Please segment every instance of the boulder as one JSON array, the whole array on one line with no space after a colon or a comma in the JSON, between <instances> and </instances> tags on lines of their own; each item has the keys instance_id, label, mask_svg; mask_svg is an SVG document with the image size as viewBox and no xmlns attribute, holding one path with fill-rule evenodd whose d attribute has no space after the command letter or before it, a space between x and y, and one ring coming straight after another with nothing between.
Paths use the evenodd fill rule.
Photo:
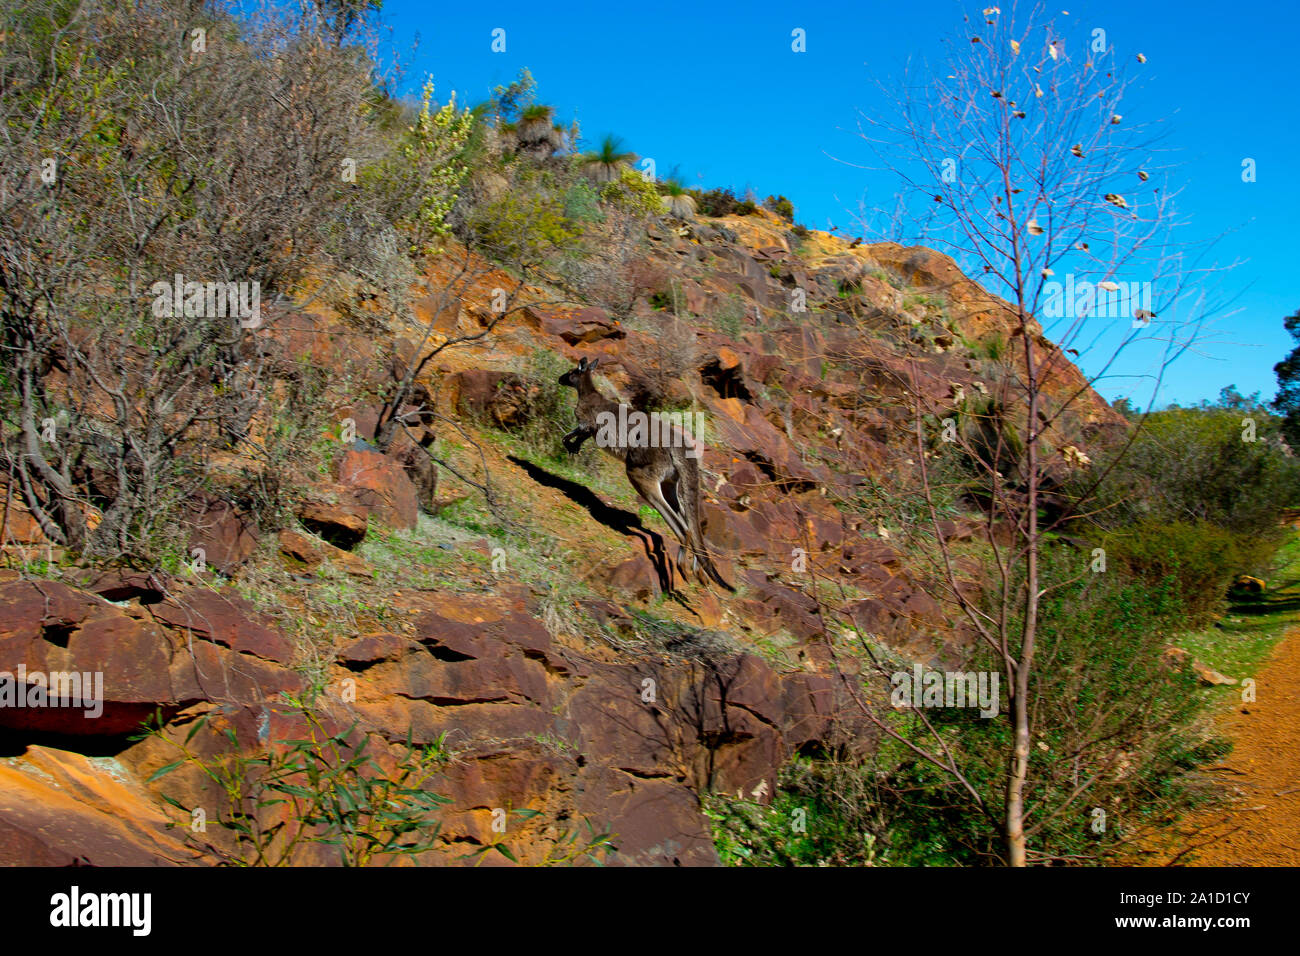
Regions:
<instances>
[{"instance_id":1,"label":"boulder","mask_svg":"<svg viewBox=\"0 0 1300 956\"><path fill-rule=\"evenodd\" d=\"M643 553L638 553L610 567L602 567L597 573L607 587L623 593L634 600L641 602L648 602L659 596L661 590L658 572L649 558Z\"/></svg>"},{"instance_id":2,"label":"boulder","mask_svg":"<svg viewBox=\"0 0 1300 956\"><path fill-rule=\"evenodd\" d=\"M363 540L367 530L369 509L352 503L332 503L321 501L307 501L300 504L295 514L305 527L336 548L350 550Z\"/></svg>"},{"instance_id":3,"label":"boulder","mask_svg":"<svg viewBox=\"0 0 1300 956\"><path fill-rule=\"evenodd\" d=\"M419 507L417 492L400 463L378 452L354 448L346 451L339 464L338 480L349 492L353 503L367 508L370 513L394 527L412 529L417 523Z\"/></svg>"},{"instance_id":4,"label":"boulder","mask_svg":"<svg viewBox=\"0 0 1300 956\"><path fill-rule=\"evenodd\" d=\"M430 514L434 513L438 481L437 468L429 452L437 436L431 427L423 425L407 425L396 433L386 454L401 466L415 489L419 509Z\"/></svg>"},{"instance_id":5,"label":"boulder","mask_svg":"<svg viewBox=\"0 0 1300 956\"><path fill-rule=\"evenodd\" d=\"M518 429L531 419L533 406L540 392L539 386L516 374L482 369L454 373L447 381L453 391L455 408L461 415L486 421L506 430Z\"/></svg>"},{"instance_id":6,"label":"boulder","mask_svg":"<svg viewBox=\"0 0 1300 956\"><path fill-rule=\"evenodd\" d=\"M161 572L144 572L121 568L102 569L72 569L65 578L68 583L111 602L138 601L142 604L152 604L162 600L175 584L174 579Z\"/></svg>"},{"instance_id":7,"label":"boulder","mask_svg":"<svg viewBox=\"0 0 1300 956\"><path fill-rule=\"evenodd\" d=\"M770 481L786 492L812 491L817 485L817 479L791 446L785 435L765 419L757 406L750 404L742 404L738 398L719 398L707 401L711 410L715 412L715 421L721 444L731 451L733 455L747 458L758 467Z\"/></svg>"},{"instance_id":8,"label":"boulder","mask_svg":"<svg viewBox=\"0 0 1300 956\"><path fill-rule=\"evenodd\" d=\"M1266 589L1266 582L1259 578L1243 574L1237 577L1234 582L1231 589L1234 593L1245 595L1256 596L1262 594Z\"/></svg>"},{"instance_id":9,"label":"boulder","mask_svg":"<svg viewBox=\"0 0 1300 956\"><path fill-rule=\"evenodd\" d=\"M1228 686L1237 684L1238 680L1222 674L1199 661L1192 661L1192 668L1199 681L1206 686Z\"/></svg>"},{"instance_id":10,"label":"boulder","mask_svg":"<svg viewBox=\"0 0 1300 956\"><path fill-rule=\"evenodd\" d=\"M237 595L213 592L203 588L189 588L148 607L148 615L164 626L266 661L287 665L292 663L295 655L293 645L282 633L260 619L260 615L250 602Z\"/></svg>"},{"instance_id":11,"label":"boulder","mask_svg":"<svg viewBox=\"0 0 1300 956\"><path fill-rule=\"evenodd\" d=\"M301 566L312 570L327 560L340 567L347 573L357 577L368 578L372 577L373 573L369 565L357 555L343 550L323 541L314 540L296 532L287 529L279 532L277 537L281 554L288 558L291 566Z\"/></svg>"},{"instance_id":12,"label":"boulder","mask_svg":"<svg viewBox=\"0 0 1300 956\"><path fill-rule=\"evenodd\" d=\"M718 862L708 822L700 812L697 797L671 779L644 778L603 767L589 765L580 773L577 811L580 816L612 831L618 852L610 855L609 863L621 866L717 866Z\"/></svg>"},{"instance_id":13,"label":"boulder","mask_svg":"<svg viewBox=\"0 0 1300 956\"><path fill-rule=\"evenodd\" d=\"M493 810L506 809L539 811L554 803L556 797L569 788L567 781L575 771L572 760L534 746L514 748L487 747L450 766L439 782L440 792L451 800L440 821L447 840L456 842L468 851L479 845L496 842L501 837L493 829ZM507 844L525 862L536 861L537 857L527 852L522 836L536 826L513 815L507 819ZM504 862L496 853L489 853L484 862Z\"/></svg>"},{"instance_id":14,"label":"boulder","mask_svg":"<svg viewBox=\"0 0 1300 956\"><path fill-rule=\"evenodd\" d=\"M337 653L336 660L347 666L362 670L369 665L382 661L392 661L419 649L420 645L408 638L389 633L376 633L355 638L347 642Z\"/></svg>"},{"instance_id":15,"label":"boulder","mask_svg":"<svg viewBox=\"0 0 1300 956\"><path fill-rule=\"evenodd\" d=\"M203 562L221 574L229 576L251 557L257 547L259 535L255 522L230 502L209 496L200 496L188 504L183 513L182 520L191 529L188 544L189 550L200 549Z\"/></svg>"},{"instance_id":16,"label":"boulder","mask_svg":"<svg viewBox=\"0 0 1300 956\"><path fill-rule=\"evenodd\" d=\"M545 332L558 337L570 346L588 344L606 339L615 340L625 338L625 332L604 310L593 307L584 307L574 310L568 310L542 318L542 327Z\"/></svg>"}]
</instances>

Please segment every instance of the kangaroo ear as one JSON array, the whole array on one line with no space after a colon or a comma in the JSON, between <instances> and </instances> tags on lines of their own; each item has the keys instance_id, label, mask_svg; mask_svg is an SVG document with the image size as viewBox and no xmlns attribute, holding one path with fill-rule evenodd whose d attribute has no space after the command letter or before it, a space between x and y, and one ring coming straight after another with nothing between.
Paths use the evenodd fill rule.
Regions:
<instances>
[{"instance_id":1,"label":"kangaroo ear","mask_svg":"<svg viewBox=\"0 0 1300 956\"><path fill-rule=\"evenodd\" d=\"M581 357L579 361L577 368L578 371L581 372L586 370L588 365L588 359L585 357Z\"/></svg>"},{"instance_id":2,"label":"kangaroo ear","mask_svg":"<svg viewBox=\"0 0 1300 956\"><path fill-rule=\"evenodd\" d=\"M600 362L600 357L598 356L590 362L590 363L587 367L588 370L594 370Z\"/></svg>"}]
</instances>

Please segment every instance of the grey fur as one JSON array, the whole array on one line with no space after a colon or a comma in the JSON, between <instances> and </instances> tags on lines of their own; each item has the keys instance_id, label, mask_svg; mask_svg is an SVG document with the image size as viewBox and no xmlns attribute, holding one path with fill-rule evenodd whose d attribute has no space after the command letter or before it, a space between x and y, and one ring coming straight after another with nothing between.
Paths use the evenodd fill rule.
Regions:
<instances>
[{"instance_id":1,"label":"grey fur","mask_svg":"<svg viewBox=\"0 0 1300 956\"><path fill-rule=\"evenodd\" d=\"M678 555L678 571L686 578L685 561L689 553L696 573L702 569L713 580L729 590L733 590L721 577L711 559L700 525L700 490L698 461L686 453L685 441L670 443L670 447L613 446L603 449L624 462L628 479L642 500L657 510L682 545ZM608 413L618 417L620 405L601 394L592 377L600 358L590 362L584 357L576 368L559 377L560 384L575 388L579 395L576 413L578 426L563 437L563 445L570 454L576 453L587 439L596 435L600 413Z\"/></svg>"}]
</instances>

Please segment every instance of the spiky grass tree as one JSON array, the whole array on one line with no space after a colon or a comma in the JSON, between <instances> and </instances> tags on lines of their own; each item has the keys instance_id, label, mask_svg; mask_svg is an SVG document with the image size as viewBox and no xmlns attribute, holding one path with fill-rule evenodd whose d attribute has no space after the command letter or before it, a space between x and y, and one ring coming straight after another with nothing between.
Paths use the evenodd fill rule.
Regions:
<instances>
[{"instance_id":1,"label":"spiky grass tree","mask_svg":"<svg viewBox=\"0 0 1300 956\"><path fill-rule=\"evenodd\" d=\"M564 141L562 129L554 123L555 109L551 105L533 104L522 110L513 132L516 148L519 153L538 159L548 159L563 147Z\"/></svg>"},{"instance_id":2,"label":"spiky grass tree","mask_svg":"<svg viewBox=\"0 0 1300 956\"><path fill-rule=\"evenodd\" d=\"M674 218L682 220L692 220L696 214L696 204L694 198L681 180L676 176L671 176L660 182L660 190L665 198L665 204L668 215Z\"/></svg>"},{"instance_id":3,"label":"spiky grass tree","mask_svg":"<svg viewBox=\"0 0 1300 956\"><path fill-rule=\"evenodd\" d=\"M623 150L623 143L621 139L612 135L606 135L598 150L585 153L581 159L582 170L598 184L605 184L617 181L620 177L621 168L630 164L637 158L635 153Z\"/></svg>"}]
</instances>

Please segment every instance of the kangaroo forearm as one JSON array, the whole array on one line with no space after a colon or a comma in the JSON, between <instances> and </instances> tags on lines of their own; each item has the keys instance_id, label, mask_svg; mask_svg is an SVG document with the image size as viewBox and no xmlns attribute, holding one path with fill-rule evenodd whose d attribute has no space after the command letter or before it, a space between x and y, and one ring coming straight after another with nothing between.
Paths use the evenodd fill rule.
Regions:
<instances>
[{"instance_id":1,"label":"kangaroo forearm","mask_svg":"<svg viewBox=\"0 0 1300 956\"><path fill-rule=\"evenodd\" d=\"M581 448L584 442L593 436L593 430L586 426L580 426L567 433L562 439L562 443L567 452L571 454L576 454Z\"/></svg>"}]
</instances>

